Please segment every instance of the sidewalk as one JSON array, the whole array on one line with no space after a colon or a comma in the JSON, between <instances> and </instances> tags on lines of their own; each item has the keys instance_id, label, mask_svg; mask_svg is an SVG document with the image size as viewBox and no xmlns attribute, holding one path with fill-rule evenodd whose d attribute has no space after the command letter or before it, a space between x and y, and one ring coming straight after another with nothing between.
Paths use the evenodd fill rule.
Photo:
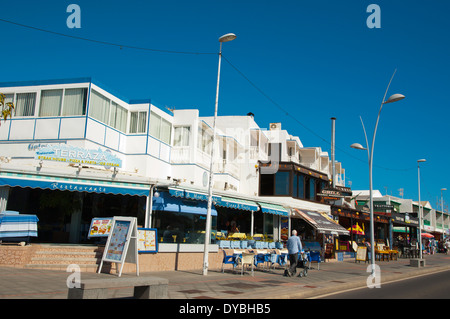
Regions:
<instances>
[{"instance_id":1,"label":"sidewalk","mask_svg":"<svg viewBox=\"0 0 450 319\"><path fill-rule=\"evenodd\" d=\"M342 262L333 262L321 263L318 271L316 262L312 264L313 268L309 270L307 277L284 277L282 268L269 271L256 270L253 277L250 271L241 276L240 271L231 272L231 265L226 265L225 274L218 270L209 270L208 275L203 276L201 271L176 271L141 273L140 276L155 276L169 279L169 299L268 299L309 298L323 294L358 287L365 287L369 275L367 271L368 263L355 263L353 258ZM60 271L0 267L0 299L67 299L67 290L66 280L71 273ZM450 270L450 255L437 254L424 256L426 267L422 268L409 267L410 259L399 259L395 261L389 261L377 262L381 269L381 286L384 282L444 270ZM132 296L132 288L124 289L111 289L109 298L127 298ZM107 278L117 275L111 274L81 273L81 279L102 278ZM124 273L121 277L136 276L131 273Z\"/></svg>"}]
</instances>

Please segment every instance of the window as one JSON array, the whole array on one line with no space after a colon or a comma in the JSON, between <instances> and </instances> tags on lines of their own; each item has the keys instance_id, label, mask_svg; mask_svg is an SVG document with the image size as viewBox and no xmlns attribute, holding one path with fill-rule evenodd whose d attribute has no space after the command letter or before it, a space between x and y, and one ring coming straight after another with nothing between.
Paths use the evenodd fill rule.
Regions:
<instances>
[{"instance_id":1,"label":"window","mask_svg":"<svg viewBox=\"0 0 450 319\"><path fill-rule=\"evenodd\" d=\"M289 189L290 181L290 172L288 171L278 171L275 175L275 195L290 195Z\"/></svg>"},{"instance_id":2,"label":"window","mask_svg":"<svg viewBox=\"0 0 450 319\"><path fill-rule=\"evenodd\" d=\"M85 115L86 110L86 106L87 88L78 88L74 89L69 89L41 90L41 96L39 112L39 117L52 116L58 116Z\"/></svg>"},{"instance_id":3,"label":"window","mask_svg":"<svg viewBox=\"0 0 450 319\"><path fill-rule=\"evenodd\" d=\"M41 90L41 97L39 113L39 117L54 116L59 116L61 113L62 98L63 94L63 89L59 89L55 90Z\"/></svg>"},{"instance_id":4,"label":"window","mask_svg":"<svg viewBox=\"0 0 450 319\"><path fill-rule=\"evenodd\" d=\"M64 95L63 112L62 116L81 115L86 115L87 93L87 88L76 88L74 89L65 89Z\"/></svg>"},{"instance_id":5,"label":"window","mask_svg":"<svg viewBox=\"0 0 450 319\"><path fill-rule=\"evenodd\" d=\"M13 114L16 116L34 116L35 107L36 99L36 93L18 93L16 97L15 113Z\"/></svg>"},{"instance_id":6,"label":"window","mask_svg":"<svg viewBox=\"0 0 450 319\"><path fill-rule=\"evenodd\" d=\"M106 124L107 124L109 120L110 108L110 100L104 97L100 94L93 90L92 89L90 108L90 116Z\"/></svg>"},{"instance_id":7,"label":"window","mask_svg":"<svg viewBox=\"0 0 450 319\"><path fill-rule=\"evenodd\" d=\"M209 155L211 154L212 140L212 135L205 129L201 126L200 127L199 125L198 130L197 148L203 152Z\"/></svg>"},{"instance_id":8,"label":"window","mask_svg":"<svg viewBox=\"0 0 450 319\"><path fill-rule=\"evenodd\" d=\"M127 118L128 113L126 109L120 106L116 103L115 102L111 102L111 112L109 124L111 126L122 132L126 132Z\"/></svg>"},{"instance_id":9,"label":"window","mask_svg":"<svg viewBox=\"0 0 450 319\"><path fill-rule=\"evenodd\" d=\"M188 126L182 126L178 127L174 127L174 138L173 145L181 147L185 146L189 146L190 132L190 127Z\"/></svg>"},{"instance_id":10,"label":"window","mask_svg":"<svg viewBox=\"0 0 450 319\"><path fill-rule=\"evenodd\" d=\"M126 109L115 102L110 100L93 90L91 95L90 112L90 116L118 130L122 132L126 132L126 129L128 112Z\"/></svg>"},{"instance_id":11,"label":"window","mask_svg":"<svg viewBox=\"0 0 450 319\"><path fill-rule=\"evenodd\" d=\"M171 136L171 124L160 116L152 112L151 111L150 124L150 130L149 128L150 135L158 139L167 144L170 144Z\"/></svg>"},{"instance_id":12,"label":"window","mask_svg":"<svg viewBox=\"0 0 450 319\"><path fill-rule=\"evenodd\" d=\"M130 125L130 133L145 133L146 131L147 114L146 110L141 112L131 112Z\"/></svg>"}]
</instances>

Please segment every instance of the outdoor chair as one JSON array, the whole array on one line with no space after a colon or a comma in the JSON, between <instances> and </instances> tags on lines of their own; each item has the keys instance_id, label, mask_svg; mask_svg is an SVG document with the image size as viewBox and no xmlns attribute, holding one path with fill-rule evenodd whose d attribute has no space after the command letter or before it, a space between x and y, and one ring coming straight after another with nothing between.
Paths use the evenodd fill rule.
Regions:
<instances>
[{"instance_id":1,"label":"outdoor chair","mask_svg":"<svg viewBox=\"0 0 450 319\"><path fill-rule=\"evenodd\" d=\"M250 265L251 267L251 272L252 276L254 275L253 271L254 265L254 257L255 255L251 253L247 253L243 252L241 258L239 258L238 262L241 266L241 276L242 276L244 272L244 268L246 265Z\"/></svg>"},{"instance_id":2,"label":"outdoor chair","mask_svg":"<svg viewBox=\"0 0 450 319\"><path fill-rule=\"evenodd\" d=\"M229 248L227 249L231 248L230 241L226 240L222 240L220 241L219 242L219 248L224 249Z\"/></svg>"},{"instance_id":3,"label":"outdoor chair","mask_svg":"<svg viewBox=\"0 0 450 319\"><path fill-rule=\"evenodd\" d=\"M233 266L233 270L236 266L236 256L232 255L226 255L226 251L225 250L221 250L223 251L223 255L222 268L222 273L224 273L224 265L228 264L232 264Z\"/></svg>"}]
</instances>

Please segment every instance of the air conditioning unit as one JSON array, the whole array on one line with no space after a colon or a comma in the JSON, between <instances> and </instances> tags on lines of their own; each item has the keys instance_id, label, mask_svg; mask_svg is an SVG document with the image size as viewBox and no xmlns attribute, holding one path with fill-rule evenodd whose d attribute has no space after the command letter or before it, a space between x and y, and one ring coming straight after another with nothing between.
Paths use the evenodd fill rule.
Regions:
<instances>
[{"instance_id":1,"label":"air conditioning unit","mask_svg":"<svg viewBox=\"0 0 450 319\"><path fill-rule=\"evenodd\" d=\"M281 130L281 123L270 123L270 130Z\"/></svg>"}]
</instances>

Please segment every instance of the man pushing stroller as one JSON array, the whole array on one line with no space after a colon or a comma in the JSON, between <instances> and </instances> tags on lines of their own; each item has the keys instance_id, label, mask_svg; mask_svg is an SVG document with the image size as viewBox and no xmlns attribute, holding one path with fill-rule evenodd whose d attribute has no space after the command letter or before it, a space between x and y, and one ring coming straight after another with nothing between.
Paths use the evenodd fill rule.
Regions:
<instances>
[{"instance_id":1,"label":"man pushing stroller","mask_svg":"<svg viewBox=\"0 0 450 319\"><path fill-rule=\"evenodd\" d=\"M298 276L306 275L305 270L307 271L306 265L304 262L303 250L302 245L300 239L297 235L297 231L292 229L292 236L288 240L286 246L287 246L290 264L290 268L285 271L285 276L291 277L295 275L297 267L305 269L300 272ZM299 253L303 254L302 255L300 262L299 261Z\"/></svg>"}]
</instances>

